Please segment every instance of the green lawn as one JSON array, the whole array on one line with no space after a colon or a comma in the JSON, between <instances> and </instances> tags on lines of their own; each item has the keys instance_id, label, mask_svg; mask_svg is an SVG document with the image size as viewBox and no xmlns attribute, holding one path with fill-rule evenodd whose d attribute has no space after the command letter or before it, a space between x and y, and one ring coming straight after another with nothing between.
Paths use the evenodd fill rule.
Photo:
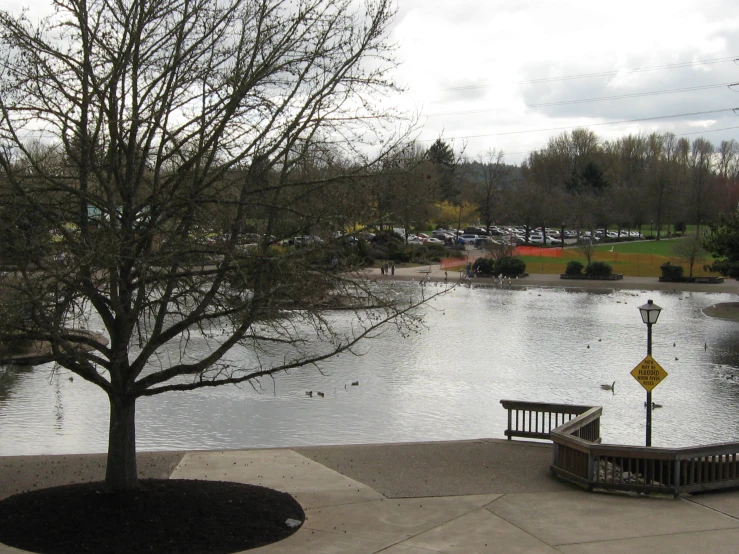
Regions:
<instances>
[{"instance_id":1,"label":"green lawn","mask_svg":"<svg viewBox=\"0 0 739 554\"><path fill-rule=\"evenodd\" d=\"M644 254L664 256L668 257L673 256L675 245L689 239L687 238L672 238L670 239L665 239L649 241L620 242L602 244L596 247L596 251L601 252L608 252L612 251L627 254Z\"/></svg>"},{"instance_id":2,"label":"green lawn","mask_svg":"<svg viewBox=\"0 0 739 554\"><path fill-rule=\"evenodd\" d=\"M675 246L688 238L678 238L676 239L663 239L659 241L641 241L603 244L596 247L592 260L608 262L613 268L614 272L632 276L643 276L656 277L661 274L660 266L667 261L683 266L687 276L689 270L687 262L679 257L674 250ZM533 256L519 256L526 264L528 273L555 274L565 272L566 264L571 260L578 260L586 265L586 257L578 247L571 247L564 250L561 258L557 258ZM711 261L712 257L706 254L703 258L697 261L693 269L693 276L714 275L703 270L703 265Z\"/></svg>"}]
</instances>

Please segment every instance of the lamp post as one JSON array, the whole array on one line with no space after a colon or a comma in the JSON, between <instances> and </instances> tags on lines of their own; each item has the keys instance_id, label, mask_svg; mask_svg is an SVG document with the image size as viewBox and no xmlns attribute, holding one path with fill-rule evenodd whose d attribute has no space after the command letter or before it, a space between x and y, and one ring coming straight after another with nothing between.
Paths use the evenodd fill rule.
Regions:
<instances>
[{"instance_id":1,"label":"lamp post","mask_svg":"<svg viewBox=\"0 0 739 554\"><path fill-rule=\"evenodd\" d=\"M561 233L560 237L561 241L561 249L565 248L564 247L565 233L565 224L563 221L561 224Z\"/></svg>"},{"instance_id":2,"label":"lamp post","mask_svg":"<svg viewBox=\"0 0 739 554\"><path fill-rule=\"evenodd\" d=\"M647 303L639 307L640 313L643 321L647 326L647 355L651 357L652 351L652 325L656 323L659 317L662 308L658 306L650 299ZM652 409L652 396L651 391L647 391L646 400L646 446L651 447L651 431Z\"/></svg>"}]
</instances>

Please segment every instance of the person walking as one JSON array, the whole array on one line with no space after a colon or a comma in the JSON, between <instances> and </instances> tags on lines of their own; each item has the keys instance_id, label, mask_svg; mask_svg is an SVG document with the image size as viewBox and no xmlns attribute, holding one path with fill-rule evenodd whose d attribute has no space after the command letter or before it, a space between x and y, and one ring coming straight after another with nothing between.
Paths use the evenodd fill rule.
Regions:
<instances>
[{"instance_id":1,"label":"person walking","mask_svg":"<svg viewBox=\"0 0 739 554\"><path fill-rule=\"evenodd\" d=\"M395 266L394 262L391 266L391 275L394 275L395 273Z\"/></svg>"},{"instance_id":2,"label":"person walking","mask_svg":"<svg viewBox=\"0 0 739 554\"><path fill-rule=\"evenodd\" d=\"M381 275L385 276L385 264L381 264L380 269L381 271Z\"/></svg>"}]
</instances>

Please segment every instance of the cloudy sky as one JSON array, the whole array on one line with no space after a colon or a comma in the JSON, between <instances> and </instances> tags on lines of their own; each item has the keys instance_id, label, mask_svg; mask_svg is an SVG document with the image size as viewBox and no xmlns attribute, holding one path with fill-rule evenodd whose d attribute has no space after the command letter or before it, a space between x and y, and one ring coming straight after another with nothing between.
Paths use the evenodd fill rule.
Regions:
<instances>
[{"instance_id":1,"label":"cloudy sky","mask_svg":"<svg viewBox=\"0 0 739 554\"><path fill-rule=\"evenodd\" d=\"M529 151L545 146L549 138L577 126L589 127L605 140L631 133L670 132L692 138L702 135L716 144L732 138L739 140L739 109L739 84L731 89L726 85L739 82L739 28L739 2L732 0L398 0L399 12L393 28L393 39L398 42L400 67L396 77L407 89L402 102L423 114L420 138L428 144L440 135L473 158L492 148L504 150L508 163L519 163Z\"/></svg>"},{"instance_id":2,"label":"cloudy sky","mask_svg":"<svg viewBox=\"0 0 739 554\"><path fill-rule=\"evenodd\" d=\"M421 114L422 127L418 136L425 146L440 136L474 159L490 149L504 150L508 163L520 163L529 151L544 147L550 137L579 126L589 127L606 141L629 133L672 132L692 138L702 135L716 144L732 138L739 140L739 100L739 85L729 89L728 85L739 81L739 4L738 0L397 0L398 12L390 37L398 44L396 79L407 91L392 101ZM32 15L41 15L51 4L50 0L0 0L0 7L15 11L22 5L30 6Z\"/></svg>"}]
</instances>

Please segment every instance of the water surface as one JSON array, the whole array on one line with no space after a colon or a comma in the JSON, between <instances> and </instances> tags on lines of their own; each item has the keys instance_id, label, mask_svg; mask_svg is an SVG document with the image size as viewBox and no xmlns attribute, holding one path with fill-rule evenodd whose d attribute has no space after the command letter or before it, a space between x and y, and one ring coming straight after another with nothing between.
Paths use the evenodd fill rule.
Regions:
<instances>
[{"instance_id":1,"label":"water surface","mask_svg":"<svg viewBox=\"0 0 739 554\"><path fill-rule=\"evenodd\" d=\"M589 292L550 288L500 289L464 287L439 298L425 309L426 328L404 337L390 327L381 337L364 344L361 356L344 356L315 368L305 368L262 381L257 385L232 386L139 399L137 406L137 442L139 450L212 449L462 439L504 436L506 413L499 404L501 399L600 405L605 408L601 427L605 443L644 444L645 392L629 373L646 354L646 329L636 308L651 298L664 309L653 331L653 356L670 375L653 391L653 400L664 406L653 413L653 446L683 446L715 442L739 441L739 323L706 317L700 309L719 302L736 301L736 296L724 294L623 291ZM103 452L107 448L108 400L100 389L48 364L18 372L0 384L0 455ZM229 357L246 362L254 353L235 349ZM616 381L614 394L599 387ZM326 397L306 396L306 390L321 391ZM395 287L418 287L415 283L394 283ZM349 323L350 313L333 314Z\"/></svg>"}]
</instances>

